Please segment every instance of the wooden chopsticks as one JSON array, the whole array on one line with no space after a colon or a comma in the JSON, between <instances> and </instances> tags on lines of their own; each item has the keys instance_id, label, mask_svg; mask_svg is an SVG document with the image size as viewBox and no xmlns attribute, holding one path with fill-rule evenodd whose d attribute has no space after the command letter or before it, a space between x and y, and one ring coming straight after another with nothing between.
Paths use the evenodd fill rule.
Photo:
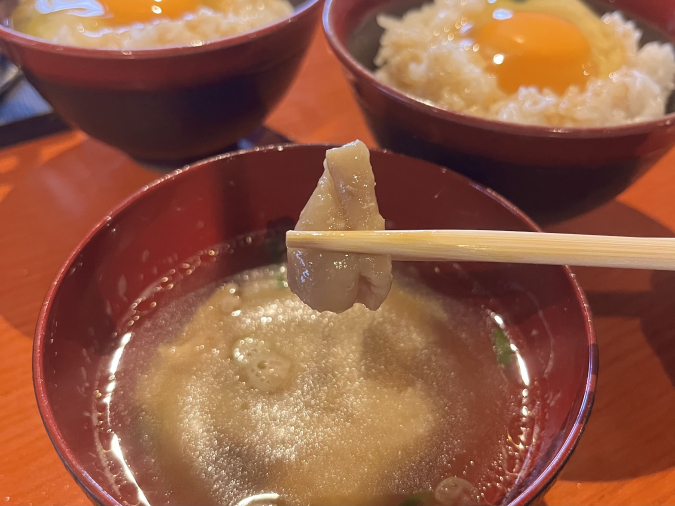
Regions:
<instances>
[{"instance_id":1,"label":"wooden chopsticks","mask_svg":"<svg viewBox=\"0 0 675 506\"><path fill-rule=\"evenodd\" d=\"M286 244L288 248L313 249L338 252L391 255L395 260L422 261L476 261L607 267L635 269L675 270L675 238L648 238L502 231L474 230L406 230L402 231L288 231L286 237Z\"/></svg>"}]
</instances>

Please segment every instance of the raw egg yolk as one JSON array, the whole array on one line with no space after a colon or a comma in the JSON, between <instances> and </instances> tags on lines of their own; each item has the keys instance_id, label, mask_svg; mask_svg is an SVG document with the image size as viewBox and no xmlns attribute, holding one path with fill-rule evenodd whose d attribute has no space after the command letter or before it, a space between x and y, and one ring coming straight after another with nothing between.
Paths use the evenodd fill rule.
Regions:
<instances>
[{"instance_id":1,"label":"raw egg yolk","mask_svg":"<svg viewBox=\"0 0 675 506\"><path fill-rule=\"evenodd\" d=\"M107 18L112 24L119 25L123 25L138 22L147 22L161 18L169 18L173 19L178 18L189 12L197 10L198 4L198 0L99 0L106 10Z\"/></svg>"},{"instance_id":2,"label":"raw egg yolk","mask_svg":"<svg viewBox=\"0 0 675 506\"><path fill-rule=\"evenodd\" d=\"M489 71L496 75L500 86L506 93L515 93L520 86L536 86L540 88L549 88L560 95L571 85L583 86L588 79L591 60L591 46L584 34L573 23L549 14L529 12L509 12L503 19L492 19L476 31L474 38L480 52L490 62Z\"/></svg>"}]
</instances>

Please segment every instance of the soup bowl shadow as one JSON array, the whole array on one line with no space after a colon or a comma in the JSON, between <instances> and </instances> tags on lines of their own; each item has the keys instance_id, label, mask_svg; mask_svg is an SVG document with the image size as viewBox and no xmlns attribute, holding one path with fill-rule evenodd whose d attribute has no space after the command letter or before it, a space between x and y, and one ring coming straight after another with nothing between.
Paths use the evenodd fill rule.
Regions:
<instances>
[{"instance_id":1,"label":"soup bowl shadow","mask_svg":"<svg viewBox=\"0 0 675 506\"><path fill-rule=\"evenodd\" d=\"M181 164L221 152L255 130L288 89L308 48L320 15L322 0L290 0L295 9L291 15L272 24L246 33L198 45L126 50L96 49L53 44L0 25L0 50L20 67L28 80L64 120L91 136L115 147L140 160L157 164ZM0 0L0 18L7 24L17 0Z\"/></svg>"},{"instance_id":2,"label":"soup bowl shadow","mask_svg":"<svg viewBox=\"0 0 675 506\"><path fill-rule=\"evenodd\" d=\"M659 120L629 125L598 128L560 128L511 124L444 110L419 100L379 81L374 75L374 60L383 30L376 22L376 16L381 13L398 16L425 3L421 0L327 0L322 21L330 44L341 64L370 129L380 146L447 166L499 192L540 222L553 222L579 214L610 200L621 192L652 166L675 142L675 115L671 112ZM594 0L586 2L598 13L622 9L644 32L643 41L669 40L675 36L675 4L658 0ZM674 110L670 101L668 111Z\"/></svg>"},{"instance_id":3,"label":"soup bowl shadow","mask_svg":"<svg viewBox=\"0 0 675 506\"><path fill-rule=\"evenodd\" d=\"M278 261L284 232L293 226L322 173L326 145L298 145L261 148L220 156L170 174L139 191L104 218L75 249L51 286L39 317L34 343L33 366L37 402L48 434L64 463L94 503L115 504L136 499L124 496L111 482L97 446L92 414L97 390L97 374L110 368L122 338L129 332L129 309L163 276L180 269L181 262L235 238L277 236L281 241L242 256L232 255L214 264L216 272L198 269L172 290L163 292L161 304L169 304L187 292L240 271ZM589 310L582 291L568 267L462 263L460 277L455 264L420 263L418 268L441 275L427 278L432 288L476 307L500 314L519 347L529 375L526 384L538 385L542 399L536 439L516 486L502 499L505 504L527 504L543 494L553 482L579 440L589 416L594 397L598 355ZM379 205L390 229L441 228L496 229L531 231L539 230L529 218L498 195L443 167L389 152L373 150L371 154L376 179Z\"/></svg>"}]
</instances>

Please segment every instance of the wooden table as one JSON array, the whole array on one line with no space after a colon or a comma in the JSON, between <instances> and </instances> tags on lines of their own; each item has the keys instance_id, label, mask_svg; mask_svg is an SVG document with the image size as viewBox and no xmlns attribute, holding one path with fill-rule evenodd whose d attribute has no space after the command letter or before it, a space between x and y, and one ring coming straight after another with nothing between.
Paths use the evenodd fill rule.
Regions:
<instances>
[{"instance_id":1,"label":"wooden table","mask_svg":"<svg viewBox=\"0 0 675 506\"><path fill-rule=\"evenodd\" d=\"M44 296L60 265L86 232L116 203L160 174L140 166L121 153L77 132L69 132L0 151L0 504L88 504L87 499L63 467L45 432L36 407L31 378L31 345L36 318ZM674 504L675 496L675 273L602 269L575 269L591 301L601 351L599 384L593 416L576 452L545 500L549 504ZM267 126L299 142L347 142L357 138L374 145L337 63L329 52L322 33L318 30L309 55L290 93L267 121ZM551 227L550 231L673 237L675 229L675 150L616 200L579 218Z\"/></svg>"}]
</instances>

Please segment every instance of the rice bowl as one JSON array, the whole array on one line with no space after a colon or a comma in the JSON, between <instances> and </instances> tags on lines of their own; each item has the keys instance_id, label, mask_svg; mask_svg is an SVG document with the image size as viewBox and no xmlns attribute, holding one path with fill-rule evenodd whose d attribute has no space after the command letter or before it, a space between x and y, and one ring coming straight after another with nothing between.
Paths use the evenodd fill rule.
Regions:
<instances>
[{"instance_id":1,"label":"rice bowl","mask_svg":"<svg viewBox=\"0 0 675 506\"><path fill-rule=\"evenodd\" d=\"M591 76L584 87L571 85L561 95L548 88L541 89L535 86L521 86L514 94L505 92L481 55L452 36L453 27L462 25L468 17L487 8L487 0L437 0L433 3L410 11L400 19L385 15L378 16L378 22L385 30L375 62L378 67L376 78L420 100L444 109L507 122L545 126L580 127L596 127L634 123L657 119L663 116L675 75L675 53L671 44L650 42L639 48L642 33L632 21L627 21L620 12L606 13L597 24L602 36L614 43L613 52L605 50L607 54L623 54L623 61L610 63L606 74Z\"/></svg>"}]
</instances>

